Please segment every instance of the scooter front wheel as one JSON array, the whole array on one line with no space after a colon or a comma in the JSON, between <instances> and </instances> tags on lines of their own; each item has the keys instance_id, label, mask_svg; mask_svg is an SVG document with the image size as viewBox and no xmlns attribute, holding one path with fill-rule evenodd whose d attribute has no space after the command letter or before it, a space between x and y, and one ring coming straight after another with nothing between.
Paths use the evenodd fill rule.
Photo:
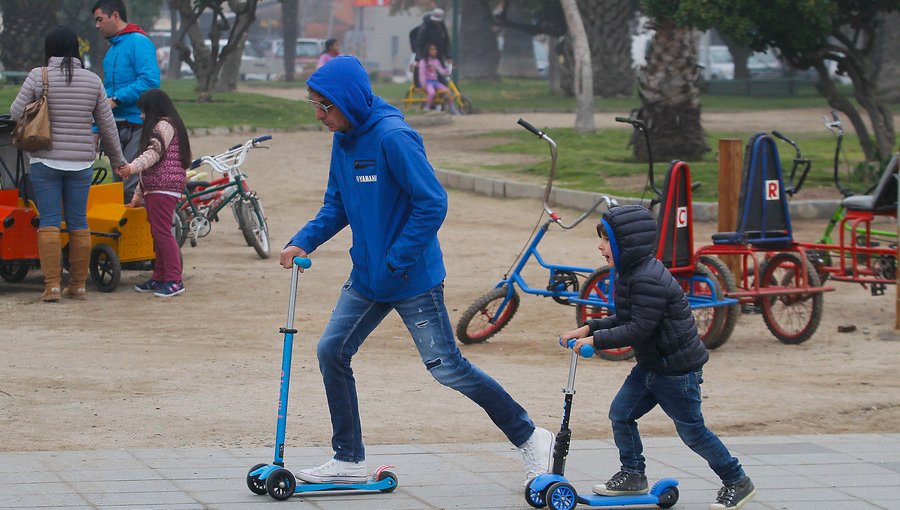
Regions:
<instances>
[{"instance_id":1,"label":"scooter front wheel","mask_svg":"<svg viewBox=\"0 0 900 510\"><path fill-rule=\"evenodd\" d=\"M498 314L497 310L509 292L508 284L494 289L473 302L461 317L456 330L457 337L464 344L482 343L501 330L513 317L519 307L519 295L513 287L511 296L502 312Z\"/></svg>"},{"instance_id":2,"label":"scooter front wheel","mask_svg":"<svg viewBox=\"0 0 900 510\"><path fill-rule=\"evenodd\" d=\"M389 487L380 490L380 492L385 493L389 493L394 491L398 486L398 480L397 476L393 473L389 471L382 471L379 475L377 481L382 481L386 479L392 479L392 482Z\"/></svg>"},{"instance_id":3,"label":"scooter front wheel","mask_svg":"<svg viewBox=\"0 0 900 510\"><path fill-rule=\"evenodd\" d=\"M268 464L257 464L249 470L246 480L249 490L255 494L260 495L265 495L267 492L265 481L260 479L257 475L251 475L251 473L267 465Z\"/></svg>"},{"instance_id":4,"label":"scooter front wheel","mask_svg":"<svg viewBox=\"0 0 900 510\"><path fill-rule=\"evenodd\" d=\"M280 468L271 472L266 479L266 490L271 497L276 500L285 500L290 498L294 493L296 489L296 480L292 473L286 469Z\"/></svg>"},{"instance_id":5,"label":"scooter front wheel","mask_svg":"<svg viewBox=\"0 0 900 510\"><path fill-rule=\"evenodd\" d=\"M571 510L577 507L577 494L575 490L570 484L563 482L556 482L548 487L546 495L547 506L554 510Z\"/></svg>"}]
</instances>

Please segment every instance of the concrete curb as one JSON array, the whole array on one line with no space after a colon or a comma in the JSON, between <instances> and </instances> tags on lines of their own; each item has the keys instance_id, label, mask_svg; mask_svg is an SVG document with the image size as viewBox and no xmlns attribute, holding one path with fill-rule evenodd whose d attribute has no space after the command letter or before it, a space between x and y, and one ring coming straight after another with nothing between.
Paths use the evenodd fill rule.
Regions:
<instances>
[{"instance_id":1,"label":"concrete curb","mask_svg":"<svg viewBox=\"0 0 900 510\"><path fill-rule=\"evenodd\" d=\"M491 178L473 174L448 170L435 169L438 179L445 187L467 191L498 198L529 198L542 199L545 189L544 185L517 182ZM811 200L805 201L795 200L790 203L791 218L796 219L829 219L840 202L835 200ZM602 193L580 191L553 187L550 198L553 204L578 210L587 210L601 197ZM718 220L718 204L705 202L693 202L693 220L706 222ZM638 204L640 199L620 197L609 195L621 204Z\"/></svg>"}]
</instances>

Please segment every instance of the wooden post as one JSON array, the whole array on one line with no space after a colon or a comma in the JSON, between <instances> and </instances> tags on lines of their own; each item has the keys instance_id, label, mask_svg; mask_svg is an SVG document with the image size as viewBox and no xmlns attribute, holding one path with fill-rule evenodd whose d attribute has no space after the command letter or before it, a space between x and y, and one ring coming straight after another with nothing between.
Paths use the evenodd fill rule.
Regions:
<instances>
[{"instance_id":1,"label":"wooden post","mask_svg":"<svg viewBox=\"0 0 900 510\"><path fill-rule=\"evenodd\" d=\"M733 232L737 226L742 170L743 142L739 139L720 139L718 157L719 166L718 177L718 231L723 232ZM734 255L720 256L731 271L737 281L742 282L742 263L740 256Z\"/></svg>"}]
</instances>

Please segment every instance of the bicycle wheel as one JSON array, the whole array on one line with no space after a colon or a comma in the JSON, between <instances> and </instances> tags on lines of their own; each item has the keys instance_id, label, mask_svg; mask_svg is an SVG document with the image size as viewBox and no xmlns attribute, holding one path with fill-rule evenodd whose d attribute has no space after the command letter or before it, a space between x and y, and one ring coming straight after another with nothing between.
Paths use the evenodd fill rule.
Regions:
<instances>
[{"instance_id":1,"label":"bicycle wheel","mask_svg":"<svg viewBox=\"0 0 900 510\"><path fill-rule=\"evenodd\" d=\"M724 342L719 336L724 330L723 325L729 312L723 307L714 307L692 307L692 312L700 339L707 347L711 349L710 345L720 346ZM679 279L686 295L691 295L706 299L711 299L716 295L721 296L723 292L715 275L704 266L696 266L694 275L708 278L712 286L702 280L688 279Z\"/></svg>"},{"instance_id":2,"label":"bicycle wheel","mask_svg":"<svg viewBox=\"0 0 900 510\"><path fill-rule=\"evenodd\" d=\"M252 243L253 236L246 233L247 231L251 231L253 230L245 225L244 201L240 199L232 201L232 211L239 229L241 231L247 245L251 247L253 246L253 241Z\"/></svg>"},{"instance_id":3,"label":"bicycle wheel","mask_svg":"<svg viewBox=\"0 0 900 510\"><path fill-rule=\"evenodd\" d=\"M471 344L484 342L505 327L515 314L519 305L519 296L514 288L511 296L500 316L496 313L498 308L508 294L508 285L503 285L480 297L468 307L459 320L456 330L457 337L463 344Z\"/></svg>"},{"instance_id":4,"label":"bicycle wheel","mask_svg":"<svg viewBox=\"0 0 900 510\"><path fill-rule=\"evenodd\" d=\"M761 297L760 302L764 321L769 330L784 344L799 344L810 338L815 332L821 319L824 299L822 292L800 292L802 281L802 264L806 265L808 277L807 287L817 287L821 286L817 273L810 263L805 260L801 262L800 257L793 253L779 253L768 259L762 264L760 288L775 287L797 288L798 292L791 294Z\"/></svg>"},{"instance_id":5,"label":"bicycle wheel","mask_svg":"<svg viewBox=\"0 0 900 510\"><path fill-rule=\"evenodd\" d=\"M179 247L182 247L188 237L189 227L189 219L188 214L184 209L176 208L175 212L173 213L172 228L173 235Z\"/></svg>"},{"instance_id":6,"label":"bicycle wheel","mask_svg":"<svg viewBox=\"0 0 900 510\"><path fill-rule=\"evenodd\" d=\"M593 272L586 280L579 294L579 299L591 301L592 304L576 303L576 318L577 326L582 326L587 319L599 319L610 315L610 309L613 304L615 283L609 267L603 267ZM630 347L623 347L614 349L598 350L597 354L603 359L614 361L628 360L634 356L634 350Z\"/></svg>"},{"instance_id":7,"label":"bicycle wheel","mask_svg":"<svg viewBox=\"0 0 900 510\"><path fill-rule=\"evenodd\" d=\"M715 308L722 308L723 319L721 329L713 334L701 338L708 349L715 349L725 344L733 333L740 315L740 304L735 304ZM717 281L722 295L719 297L724 297L738 289L733 275L727 265L719 257L708 255L701 255L698 262L706 268Z\"/></svg>"},{"instance_id":8,"label":"bicycle wheel","mask_svg":"<svg viewBox=\"0 0 900 510\"><path fill-rule=\"evenodd\" d=\"M250 243L260 258L267 259L270 254L270 249L267 224L265 215L261 204L256 196L250 196L245 200L245 204L241 207L244 220L240 226L246 240Z\"/></svg>"}]
</instances>

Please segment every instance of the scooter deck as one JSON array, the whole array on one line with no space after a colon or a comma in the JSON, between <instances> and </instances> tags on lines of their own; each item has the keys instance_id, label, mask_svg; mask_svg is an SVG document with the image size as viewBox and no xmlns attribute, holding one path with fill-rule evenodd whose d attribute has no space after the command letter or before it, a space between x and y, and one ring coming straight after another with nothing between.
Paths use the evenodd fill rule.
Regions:
<instances>
[{"instance_id":1,"label":"scooter deck","mask_svg":"<svg viewBox=\"0 0 900 510\"><path fill-rule=\"evenodd\" d=\"M310 483L298 481L296 488L295 493L329 491L384 491L396 486L397 482L394 478L388 477L377 481L370 477L366 482L349 484L345 483Z\"/></svg>"},{"instance_id":2,"label":"scooter deck","mask_svg":"<svg viewBox=\"0 0 900 510\"><path fill-rule=\"evenodd\" d=\"M670 488L677 487L678 481L671 478L663 478L656 482L651 488L647 494L637 495L610 496L596 495L588 491L586 495L574 495L579 504L597 507L606 507L640 505L657 505L661 502L660 497ZM558 482L570 483L564 476L547 473L539 476L529 483L526 498L531 499L537 498L543 500L544 492L552 485Z\"/></svg>"}]
</instances>

